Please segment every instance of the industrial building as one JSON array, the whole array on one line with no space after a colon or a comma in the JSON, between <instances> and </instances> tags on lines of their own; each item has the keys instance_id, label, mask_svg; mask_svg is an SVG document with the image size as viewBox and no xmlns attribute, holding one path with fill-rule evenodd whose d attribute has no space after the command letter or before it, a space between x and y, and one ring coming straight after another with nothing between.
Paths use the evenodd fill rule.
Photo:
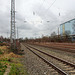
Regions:
<instances>
[{"instance_id":1,"label":"industrial building","mask_svg":"<svg viewBox=\"0 0 75 75\"><path fill-rule=\"evenodd\" d=\"M70 31L70 35L75 35L75 19L71 19L73 20L70 20L64 23L60 24L60 35L65 35L66 30L67 31Z\"/></svg>"},{"instance_id":2,"label":"industrial building","mask_svg":"<svg viewBox=\"0 0 75 75\"><path fill-rule=\"evenodd\" d=\"M75 38L75 19L71 19L73 20L70 20L61 24L60 25L60 35L63 36L67 34L71 36L73 41Z\"/></svg>"}]
</instances>

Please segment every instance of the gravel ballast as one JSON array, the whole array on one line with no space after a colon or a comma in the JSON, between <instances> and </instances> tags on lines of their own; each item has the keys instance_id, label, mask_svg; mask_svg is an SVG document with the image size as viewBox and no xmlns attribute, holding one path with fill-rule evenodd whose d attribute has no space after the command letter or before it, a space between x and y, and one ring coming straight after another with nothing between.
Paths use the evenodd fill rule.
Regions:
<instances>
[{"instance_id":1,"label":"gravel ballast","mask_svg":"<svg viewBox=\"0 0 75 75\"><path fill-rule=\"evenodd\" d=\"M43 47L35 45L30 45L36 48L41 50L42 51L47 52L45 53L51 54L58 57L68 61L69 62L73 63L74 65L75 63L75 54L73 53L62 51L57 50L48 48Z\"/></svg>"},{"instance_id":2,"label":"gravel ballast","mask_svg":"<svg viewBox=\"0 0 75 75\"><path fill-rule=\"evenodd\" d=\"M29 74L30 75L58 75L56 71L50 67L41 59L30 51L22 44L21 45L21 49L24 50L24 54L25 52L24 56L25 57L21 59L21 61L26 68Z\"/></svg>"}]
</instances>

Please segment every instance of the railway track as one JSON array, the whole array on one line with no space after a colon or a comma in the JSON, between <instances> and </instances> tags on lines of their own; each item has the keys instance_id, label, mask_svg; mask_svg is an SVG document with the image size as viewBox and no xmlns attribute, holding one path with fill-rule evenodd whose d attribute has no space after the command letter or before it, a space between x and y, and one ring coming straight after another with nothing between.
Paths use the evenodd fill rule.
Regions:
<instances>
[{"instance_id":1,"label":"railway track","mask_svg":"<svg viewBox=\"0 0 75 75\"><path fill-rule=\"evenodd\" d=\"M60 48L51 46L43 45L36 44L32 44L30 45L35 45L47 48L50 48L59 50L71 53L75 53L75 50L71 50L67 48Z\"/></svg>"},{"instance_id":2,"label":"railway track","mask_svg":"<svg viewBox=\"0 0 75 75\"><path fill-rule=\"evenodd\" d=\"M51 55L39 50L39 49L33 47L28 45L24 46L28 49L40 58L50 66L55 70L57 71L55 75L75 75L75 65L71 63L61 59L57 57ZM52 61L51 62L51 60L52 60ZM56 67L56 65L57 65L57 66Z\"/></svg>"}]
</instances>

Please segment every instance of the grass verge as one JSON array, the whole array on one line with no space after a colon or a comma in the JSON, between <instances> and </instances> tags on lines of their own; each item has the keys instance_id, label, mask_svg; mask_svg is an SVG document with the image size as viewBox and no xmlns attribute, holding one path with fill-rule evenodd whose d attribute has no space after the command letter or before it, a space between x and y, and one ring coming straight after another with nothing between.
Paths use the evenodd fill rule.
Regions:
<instances>
[{"instance_id":1,"label":"grass verge","mask_svg":"<svg viewBox=\"0 0 75 75\"><path fill-rule=\"evenodd\" d=\"M3 75L7 67L6 65L0 62L0 75Z\"/></svg>"},{"instance_id":2,"label":"grass verge","mask_svg":"<svg viewBox=\"0 0 75 75\"><path fill-rule=\"evenodd\" d=\"M10 54L8 49L6 49L5 45L4 47L0 47L0 75L4 75L5 72L7 67L10 66L11 66L10 73L9 71L8 75L28 75L27 70L24 68L19 59L23 57L22 56L15 54L12 52L10 52ZM8 51L8 52L7 53L7 51ZM5 53L4 54L4 52L5 52Z\"/></svg>"}]
</instances>

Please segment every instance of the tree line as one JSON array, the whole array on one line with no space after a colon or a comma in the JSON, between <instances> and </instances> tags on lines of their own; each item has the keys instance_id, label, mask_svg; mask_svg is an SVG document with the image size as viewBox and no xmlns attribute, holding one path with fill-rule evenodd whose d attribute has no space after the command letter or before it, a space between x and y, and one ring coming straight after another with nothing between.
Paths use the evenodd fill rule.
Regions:
<instances>
[{"instance_id":1,"label":"tree line","mask_svg":"<svg viewBox=\"0 0 75 75\"><path fill-rule=\"evenodd\" d=\"M56 32L53 32L52 31L51 36L43 36L40 38L34 38L28 39L27 37L22 41L25 42L30 42L34 43L35 42L40 42L38 43L43 42L74 42L75 38L74 39L74 35L69 35L72 33L69 31L65 31L65 32L62 36L61 34L59 35L56 34Z\"/></svg>"}]
</instances>

